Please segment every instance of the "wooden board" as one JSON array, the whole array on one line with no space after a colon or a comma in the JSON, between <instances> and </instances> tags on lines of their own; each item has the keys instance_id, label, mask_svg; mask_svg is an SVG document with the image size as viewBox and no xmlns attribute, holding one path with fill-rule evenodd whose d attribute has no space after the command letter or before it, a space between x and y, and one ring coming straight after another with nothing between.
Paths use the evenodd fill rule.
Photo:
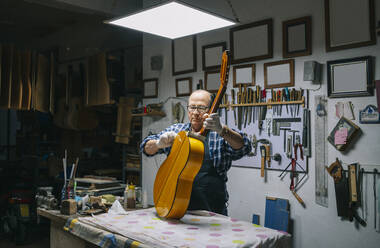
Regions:
<instances>
[{"instance_id":1,"label":"wooden board","mask_svg":"<svg viewBox=\"0 0 380 248\"><path fill-rule=\"evenodd\" d=\"M38 65L37 66L37 73L35 89L34 93L35 95L35 109L38 111L47 113L49 110L50 93L49 72L48 59L44 56L40 54L39 54L37 58Z\"/></svg>"},{"instance_id":2,"label":"wooden board","mask_svg":"<svg viewBox=\"0 0 380 248\"><path fill-rule=\"evenodd\" d=\"M25 51L21 52L21 70L22 90L22 98L21 109L24 110L30 110L31 104L31 95L32 91L30 73L31 75L31 53L30 49Z\"/></svg>"},{"instance_id":3,"label":"wooden board","mask_svg":"<svg viewBox=\"0 0 380 248\"><path fill-rule=\"evenodd\" d=\"M56 68L55 57L53 53L51 53L50 55L50 59L49 78L50 87L49 102L49 112L52 114L56 113L55 112L55 88L56 72Z\"/></svg>"},{"instance_id":4,"label":"wooden board","mask_svg":"<svg viewBox=\"0 0 380 248\"><path fill-rule=\"evenodd\" d=\"M2 62L1 64L2 68L1 79L0 100L0 108L6 108L6 109L10 108L11 98L11 88L12 76L13 54L13 45L3 45L2 48Z\"/></svg>"},{"instance_id":5,"label":"wooden board","mask_svg":"<svg viewBox=\"0 0 380 248\"><path fill-rule=\"evenodd\" d=\"M111 103L110 98L110 90L109 83L107 79L106 57L105 53L100 53L100 54L89 57L87 61L86 94L86 105L91 106L102 105Z\"/></svg>"},{"instance_id":6,"label":"wooden board","mask_svg":"<svg viewBox=\"0 0 380 248\"><path fill-rule=\"evenodd\" d=\"M265 215L265 225L263 226L270 228L287 232L288 231L288 227L290 215L289 210L289 205L288 200L284 199L269 197L266 198Z\"/></svg>"},{"instance_id":7,"label":"wooden board","mask_svg":"<svg viewBox=\"0 0 380 248\"><path fill-rule=\"evenodd\" d=\"M118 108L117 123L115 142L120 143L128 144L131 136L132 114L132 110L134 107L134 98L132 98L120 97L119 102Z\"/></svg>"},{"instance_id":8,"label":"wooden board","mask_svg":"<svg viewBox=\"0 0 380 248\"><path fill-rule=\"evenodd\" d=\"M97 189L110 188L108 187L120 186L120 184L118 181L112 180L97 179L91 178L76 178L77 186L80 187L89 187L92 185Z\"/></svg>"},{"instance_id":9,"label":"wooden board","mask_svg":"<svg viewBox=\"0 0 380 248\"><path fill-rule=\"evenodd\" d=\"M18 110L19 109L21 109L22 99L23 88L21 74L21 54L19 50L18 49L14 49L13 56L12 73L11 88L10 93L11 91L11 99L10 108Z\"/></svg>"}]
</instances>

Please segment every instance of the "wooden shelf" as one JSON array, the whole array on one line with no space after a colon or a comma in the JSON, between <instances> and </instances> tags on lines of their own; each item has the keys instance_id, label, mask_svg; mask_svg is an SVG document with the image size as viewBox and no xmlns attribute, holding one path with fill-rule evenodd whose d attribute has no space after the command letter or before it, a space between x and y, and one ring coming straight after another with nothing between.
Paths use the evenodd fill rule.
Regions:
<instances>
[{"instance_id":1,"label":"wooden shelf","mask_svg":"<svg viewBox=\"0 0 380 248\"><path fill-rule=\"evenodd\" d=\"M151 110L150 112L137 114L133 114L130 116L135 117L151 116L157 116L164 117L167 115L164 112L160 111Z\"/></svg>"},{"instance_id":2,"label":"wooden shelf","mask_svg":"<svg viewBox=\"0 0 380 248\"><path fill-rule=\"evenodd\" d=\"M272 102L269 98L268 102L251 103L241 104L228 104L220 105L219 108L228 108L228 109L236 107L243 107L262 106L268 106L268 108L271 108L273 104L274 105L281 105L296 104L300 104L303 108L305 104L305 99L303 95L301 100L294 101L290 101Z\"/></svg>"}]
</instances>

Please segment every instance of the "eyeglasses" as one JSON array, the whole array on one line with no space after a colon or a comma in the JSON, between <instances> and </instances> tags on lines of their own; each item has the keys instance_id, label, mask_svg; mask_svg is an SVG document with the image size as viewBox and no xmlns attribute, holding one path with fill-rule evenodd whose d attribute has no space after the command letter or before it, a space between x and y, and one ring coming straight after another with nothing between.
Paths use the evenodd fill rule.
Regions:
<instances>
[{"instance_id":1,"label":"eyeglasses","mask_svg":"<svg viewBox=\"0 0 380 248\"><path fill-rule=\"evenodd\" d=\"M188 111L191 112L195 112L195 110L198 110L199 113L205 113L208 109L208 107L207 106L197 105L199 106L194 105L190 105L188 106L187 107Z\"/></svg>"}]
</instances>

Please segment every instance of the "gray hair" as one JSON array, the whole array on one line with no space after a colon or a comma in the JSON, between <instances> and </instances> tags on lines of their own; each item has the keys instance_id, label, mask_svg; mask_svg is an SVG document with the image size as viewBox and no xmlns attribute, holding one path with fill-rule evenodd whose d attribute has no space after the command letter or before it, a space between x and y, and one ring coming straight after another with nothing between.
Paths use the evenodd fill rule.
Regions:
<instances>
[{"instance_id":1,"label":"gray hair","mask_svg":"<svg viewBox=\"0 0 380 248\"><path fill-rule=\"evenodd\" d=\"M202 89L197 89L199 90L195 90L194 93L193 91L189 98L190 100L190 97L194 94L202 94L204 93L208 95L209 99L209 107L211 107L212 101L213 98L211 93L207 91Z\"/></svg>"}]
</instances>

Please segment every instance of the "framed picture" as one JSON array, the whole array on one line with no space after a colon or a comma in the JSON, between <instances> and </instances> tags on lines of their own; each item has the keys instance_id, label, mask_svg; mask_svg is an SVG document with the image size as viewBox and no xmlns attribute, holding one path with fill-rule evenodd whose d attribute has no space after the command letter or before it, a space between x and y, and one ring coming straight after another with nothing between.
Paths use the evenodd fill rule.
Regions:
<instances>
[{"instance_id":1,"label":"framed picture","mask_svg":"<svg viewBox=\"0 0 380 248\"><path fill-rule=\"evenodd\" d=\"M158 95L158 78L150 78L152 79L147 79L143 80L144 90L143 98L156 98Z\"/></svg>"},{"instance_id":2,"label":"framed picture","mask_svg":"<svg viewBox=\"0 0 380 248\"><path fill-rule=\"evenodd\" d=\"M235 66L233 68L233 87L239 87L239 85L243 85L254 86L255 84L255 64L243 64L245 65L241 65Z\"/></svg>"},{"instance_id":3,"label":"framed picture","mask_svg":"<svg viewBox=\"0 0 380 248\"><path fill-rule=\"evenodd\" d=\"M194 34L193 36L189 36L173 40L172 41L172 71L173 75L177 75L182 74L194 72L196 71L196 37Z\"/></svg>"},{"instance_id":4,"label":"framed picture","mask_svg":"<svg viewBox=\"0 0 380 248\"><path fill-rule=\"evenodd\" d=\"M231 63L235 64L259 60L265 59L273 57L273 19L267 19L261 21L250 23L235 27L230 29L230 37Z\"/></svg>"},{"instance_id":5,"label":"framed picture","mask_svg":"<svg viewBox=\"0 0 380 248\"><path fill-rule=\"evenodd\" d=\"M205 89L206 90L212 93L217 93L219 89L220 85L220 70L217 70L213 71L206 71L204 75Z\"/></svg>"},{"instance_id":6,"label":"framed picture","mask_svg":"<svg viewBox=\"0 0 380 248\"><path fill-rule=\"evenodd\" d=\"M332 61L327 61L327 74L328 92L328 96L333 98L346 97L373 96L372 79L373 81L372 66L372 59L369 55L364 57L360 57L349 59L344 59Z\"/></svg>"},{"instance_id":7,"label":"framed picture","mask_svg":"<svg viewBox=\"0 0 380 248\"><path fill-rule=\"evenodd\" d=\"M363 0L359 1L355 0L325 0L324 6L325 8L325 35L326 51L328 52L371 45L376 44L375 17L375 11L374 0Z\"/></svg>"},{"instance_id":8,"label":"framed picture","mask_svg":"<svg viewBox=\"0 0 380 248\"><path fill-rule=\"evenodd\" d=\"M221 64L221 60L223 51L226 50L226 42L219 42L221 43L217 43L203 46L202 49L202 67L204 71L209 70L214 70L219 69L219 68Z\"/></svg>"},{"instance_id":9,"label":"framed picture","mask_svg":"<svg viewBox=\"0 0 380 248\"><path fill-rule=\"evenodd\" d=\"M267 63L264 63L264 82L265 88L272 88L289 87L294 86L294 60L292 59L288 59L290 60L285 60Z\"/></svg>"},{"instance_id":10,"label":"framed picture","mask_svg":"<svg viewBox=\"0 0 380 248\"><path fill-rule=\"evenodd\" d=\"M283 39L283 57L287 58L310 55L312 54L311 26L311 16L307 16L303 17L286 21L284 21L282 25Z\"/></svg>"},{"instance_id":11,"label":"framed picture","mask_svg":"<svg viewBox=\"0 0 380 248\"><path fill-rule=\"evenodd\" d=\"M192 92L192 78L190 77L186 77L188 78L182 78L176 79L176 95L177 97L182 96L189 96Z\"/></svg>"}]
</instances>

